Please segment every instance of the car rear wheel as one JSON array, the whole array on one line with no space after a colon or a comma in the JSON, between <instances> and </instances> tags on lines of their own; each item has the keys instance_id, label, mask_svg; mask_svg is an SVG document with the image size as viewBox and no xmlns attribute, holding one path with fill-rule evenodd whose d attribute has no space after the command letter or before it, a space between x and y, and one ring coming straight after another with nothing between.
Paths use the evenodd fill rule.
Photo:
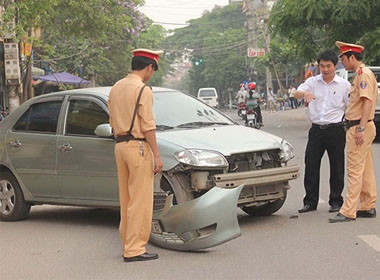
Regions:
<instances>
[{"instance_id":1,"label":"car rear wheel","mask_svg":"<svg viewBox=\"0 0 380 280\"><path fill-rule=\"evenodd\" d=\"M7 171L0 174L0 220L5 221L16 221L24 219L28 214L30 210L31 206L29 203L26 203L23 194L19 185L17 181L12 174Z\"/></svg>"},{"instance_id":2,"label":"car rear wheel","mask_svg":"<svg viewBox=\"0 0 380 280\"><path fill-rule=\"evenodd\" d=\"M287 190L283 190L284 192L284 197L273 202L270 202L266 204L258 206L242 207L241 209L248 214L252 216L267 216L272 214L279 210L283 205L285 202L287 195Z\"/></svg>"}]
</instances>

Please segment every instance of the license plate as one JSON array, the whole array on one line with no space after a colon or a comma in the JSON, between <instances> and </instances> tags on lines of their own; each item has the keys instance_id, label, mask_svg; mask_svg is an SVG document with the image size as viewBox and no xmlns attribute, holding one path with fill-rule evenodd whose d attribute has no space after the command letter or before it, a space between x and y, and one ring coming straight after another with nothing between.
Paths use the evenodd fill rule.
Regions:
<instances>
[{"instance_id":1,"label":"license plate","mask_svg":"<svg viewBox=\"0 0 380 280\"><path fill-rule=\"evenodd\" d=\"M255 115L253 114L248 114L247 117L248 120L254 120L255 119Z\"/></svg>"},{"instance_id":2,"label":"license plate","mask_svg":"<svg viewBox=\"0 0 380 280\"><path fill-rule=\"evenodd\" d=\"M246 114L246 110L241 110L241 114Z\"/></svg>"},{"instance_id":3,"label":"license plate","mask_svg":"<svg viewBox=\"0 0 380 280\"><path fill-rule=\"evenodd\" d=\"M160 224L158 220L152 220L151 227L151 231L152 233L156 233L161 234L163 232Z\"/></svg>"}]
</instances>

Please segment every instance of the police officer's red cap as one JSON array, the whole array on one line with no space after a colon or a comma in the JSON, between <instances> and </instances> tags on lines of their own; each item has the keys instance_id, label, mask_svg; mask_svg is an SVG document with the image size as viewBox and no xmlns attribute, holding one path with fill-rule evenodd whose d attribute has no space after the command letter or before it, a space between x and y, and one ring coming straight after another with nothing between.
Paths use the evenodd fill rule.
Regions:
<instances>
[{"instance_id":1,"label":"police officer's red cap","mask_svg":"<svg viewBox=\"0 0 380 280\"><path fill-rule=\"evenodd\" d=\"M352 51L350 52L355 52L361 54L364 49L364 47L360 45L352 44L339 41L336 41L336 45L339 49L339 56L341 56L346 53Z\"/></svg>"},{"instance_id":2,"label":"police officer's red cap","mask_svg":"<svg viewBox=\"0 0 380 280\"><path fill-rule=\"evenodd\" d=\"M160 51L156 51L147 49L136 49L132 51L134 57L141 56L139 57L144 57L155 60L157 63L161 54L163 54L163 51L159 50Z\"/></svg>"}]
</instances>

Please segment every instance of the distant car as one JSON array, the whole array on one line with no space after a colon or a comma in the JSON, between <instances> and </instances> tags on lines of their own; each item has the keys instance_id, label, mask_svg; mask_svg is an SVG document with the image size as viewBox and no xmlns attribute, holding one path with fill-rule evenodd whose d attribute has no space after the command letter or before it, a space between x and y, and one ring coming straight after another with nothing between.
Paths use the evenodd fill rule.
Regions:
<instances>
[{"instance_id":1,"label":"distant car","mask_svg":"<svg viewBox=\"0 0 380 280\"><path fill-rule=\"evenodd\" d=\"M207 88L199 88L197 95L197 98L201 100L207 104L213 107L217 108L219 104L218 99L218 94L216 89L211 87Z\"/></svg>"},{"instance_id":2,"label":"distant car","mask_svg":"<svg viewBox=\"0 0 380 280\"><path fill-rule=\"evenodd\" d=\"M193 97L174 90L154 87L154 110L157 127L157 139L164 166L163 172L155 176L153 216L151 242L159 246L176 250L196 250L211 247L235 238L241 234L236 215L237 206L250 215L269 215L281 208L285 201L290 180L299 177L299 166L287 166L287 162L294 157L293 147L285 140L270 134L239 125L225 115ZM0 124L0 219L4 221L14 221L26 218L32 206L40 204L73 205L100 207L119 207L117 175L114 153L114 141L109 122L107 102L110 88L88 88L41 95L27 101L5 118Z\"/></svg>"}]
</instances>

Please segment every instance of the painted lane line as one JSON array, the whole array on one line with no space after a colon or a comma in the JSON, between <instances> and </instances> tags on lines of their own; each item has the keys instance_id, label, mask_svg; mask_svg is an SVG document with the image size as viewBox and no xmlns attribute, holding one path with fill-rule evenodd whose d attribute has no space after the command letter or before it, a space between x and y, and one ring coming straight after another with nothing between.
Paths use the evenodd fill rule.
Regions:
<instances>
[{"instance_id":1,"label":"painted lane line","mask_svg":"<svg viewBox=\"0 0 380 280\"><path fill-rule=\"evenodd\" d=\"M359 235L358 237L368 244L371 247L378 252L380 252L380 238L375 235Z\"/></svg>"}]
</instances>

